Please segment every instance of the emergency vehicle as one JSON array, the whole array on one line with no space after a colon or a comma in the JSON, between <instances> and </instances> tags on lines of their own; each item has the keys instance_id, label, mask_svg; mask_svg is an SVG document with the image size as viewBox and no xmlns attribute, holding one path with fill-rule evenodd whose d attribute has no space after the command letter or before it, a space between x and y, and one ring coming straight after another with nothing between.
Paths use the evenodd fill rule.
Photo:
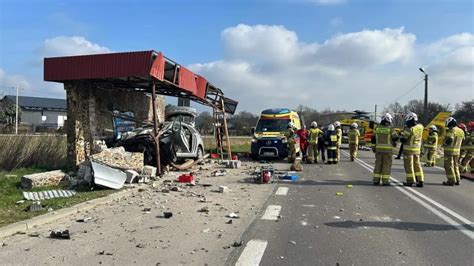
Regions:
<instances>
[{"instance_id":1,"label":"emergency vehicle","mask_svg":"<svg viewBox=\"0 0 474 266\"><path fill-rule=\"evenodd\" d=\"M288 123L292 122L298 131L302 126L302 122L297 112L287 108L276 108L274 109L269 109L262 111L258 121L256 127L252 128L251 155L253 159L266 158L275 158L280 159L288 156L288 141L285 136L285 134L288 130ZM296 152L297 154L301 151L299 146L300 140L296 135Z\"/></svg>"}]
</instances>

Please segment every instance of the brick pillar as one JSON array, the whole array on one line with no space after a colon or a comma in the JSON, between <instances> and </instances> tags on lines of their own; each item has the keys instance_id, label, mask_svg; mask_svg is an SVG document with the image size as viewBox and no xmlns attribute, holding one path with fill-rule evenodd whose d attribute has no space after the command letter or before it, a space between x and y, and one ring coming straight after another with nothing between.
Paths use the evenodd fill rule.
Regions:
<instances>
[{"instance_id":1,"label":"brick pillar","mask_svg":"<svg viewBox=\"0 0 474 266\"><path fill-rule=\"evenodd\" d=\"M67 127L67 164L69 169L74 169L90 155L94 152L94 141L113 137L113 111L117 110L122 112L131 111L135 113L135 118L140 121L152 121L152 112L151 97L143 93L115 89L110 83L96 85L98 84L83 81L64 84L67 95L68 112ZM163 96L159 96L156 103L157 107L159 121L164 122L164 114L165 102Z\"/></svg>"}]
</instances>

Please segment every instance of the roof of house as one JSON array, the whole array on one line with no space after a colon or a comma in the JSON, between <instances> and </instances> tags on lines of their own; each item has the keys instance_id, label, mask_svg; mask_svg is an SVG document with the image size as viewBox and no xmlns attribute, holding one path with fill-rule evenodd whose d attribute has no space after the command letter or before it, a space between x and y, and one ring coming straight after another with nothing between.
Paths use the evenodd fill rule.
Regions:
<instances>
[{"instance_id":1,"label":"roof of house","mask_svg":"<svg viewBox=\"0 0 474 266\"><path fill-rule=\"evenodd\" d=\"M35 97L23 96L19 96L18 98L19 106L23 108L32 109L45 109L66 110L67 108L67 102L65 99L49 98ZM3 98L14 103L16 102L16 96L12 95L8 95Z\"/></svg>"}]
</instances>

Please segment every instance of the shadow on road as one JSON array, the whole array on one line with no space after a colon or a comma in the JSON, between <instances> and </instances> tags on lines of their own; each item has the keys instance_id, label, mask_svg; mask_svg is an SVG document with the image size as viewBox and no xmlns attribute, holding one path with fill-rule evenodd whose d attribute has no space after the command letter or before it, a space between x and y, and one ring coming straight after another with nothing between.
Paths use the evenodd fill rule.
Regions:
<instances>
[{"instance_id":1,"label":"shadow on road","mask_svg":"<svg viewBox=\"0 0 474 266\"><path fill-rule=\"evenodd\" d=\"M344 221L340 222L329 222L324 224L331 227L346 228L351 228L356 229L361 227L378 228L390 228L399 230L414 231L442 231L459 230L452 225L434 224L425 223L409 222L394 222L372 221Z\"/></svg>"}]
</instances>

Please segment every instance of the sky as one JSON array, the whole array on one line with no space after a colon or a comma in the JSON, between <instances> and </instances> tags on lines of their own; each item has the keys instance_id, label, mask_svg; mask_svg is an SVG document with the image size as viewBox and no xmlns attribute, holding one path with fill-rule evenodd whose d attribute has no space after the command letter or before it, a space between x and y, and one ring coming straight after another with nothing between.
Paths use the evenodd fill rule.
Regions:
<instances>
[{"instance_id":1,"label":"sky","mask_svg":"<svg viewBox=\"0 0 474 266\"><path fill-rule=\"evenodd\" d=\"M144 50L161 51L168 57L192 70L223 90L226 95L239 101L238 111L246 110L257 113L266 108L284 107L295 108L301 104L320 110L329 108L333 110L373 110L377 103L379 110L396 100L403 104L412 99L423 99L424 87L423 82L424 74L418 70L421 66L429 76L429 100L450 105L474 99L474 0L400 0L396 1L368 0L172 0L165 1L81 0L70 1L13 0L0 0L0 94L15 94L13 87L20 86L20 95L65 98L65 92L61 83L43 82L43 57ZM175 99L166 98L168 103L176 103Z\"/></svg>"}]
</instances>

